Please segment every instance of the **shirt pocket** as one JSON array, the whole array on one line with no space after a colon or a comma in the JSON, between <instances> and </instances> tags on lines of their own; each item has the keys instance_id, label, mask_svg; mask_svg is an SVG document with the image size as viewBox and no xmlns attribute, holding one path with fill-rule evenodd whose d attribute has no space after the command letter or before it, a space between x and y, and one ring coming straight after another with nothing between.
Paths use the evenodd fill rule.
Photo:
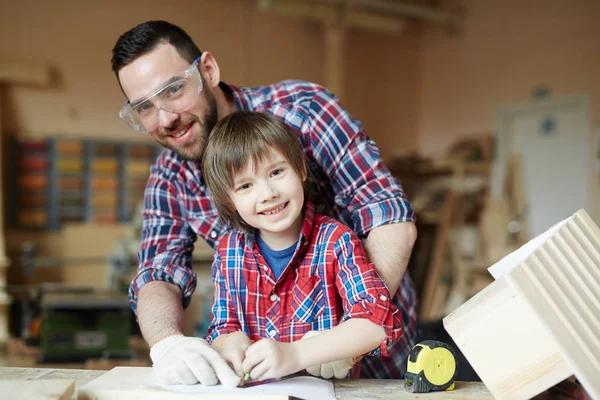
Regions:
<instances>
[{"instance_id":1,"label":"shirt pocket","mask_svg":"<svg viewBox=\"0 0 600 400\"><path fill-rule=\"evenodd\" d=\"M293 313L292 317L294 321L304 323L311 323L324 313L325 301L321 283L321 276L311 276L297 277L292 293L292 301Z\"/></svg>"}]
</instances>

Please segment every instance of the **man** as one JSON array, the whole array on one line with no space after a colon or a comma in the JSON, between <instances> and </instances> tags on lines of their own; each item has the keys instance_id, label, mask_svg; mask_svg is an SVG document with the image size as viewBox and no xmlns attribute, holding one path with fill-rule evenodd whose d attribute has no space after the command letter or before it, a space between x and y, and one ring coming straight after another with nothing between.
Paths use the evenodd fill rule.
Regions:
<instances>
[{"instance_id":1,"label":"man","mask_svg":"<svg viewBox=\"0 0 600 400\"><path fill-rule=\"evenodd\" d=\"M128 100L119 115L136 131L147 132L165 148L154 165L146 187L143 215L142 249L138 255L138 271L130 286L130 299L145 339L150 346L156 379L165 383L234 383L231 374L203 339L183 337L183 308L188 304L197 282L190 266L193 244L199 234L214 248L230 228L219 220L203 179L200 164L209 133L218 120L237 110L248 110L269 113L287 123L298 136L309 163L309 184L317 211L331 216L348 225L364 240L367 253L391 293L396 293L394 303L403 314L403 336L390 347L391 360L366 356L360 364L360 378L401 378L406 356L414 343L416 316L416 298L413 284L405 271L416 236L413 211L399 183L382 163L376 145L366 134L359 122L351 118L334 95L318 85L299 81L287 81L259 88L240 88L221 82L219 67L213 55L208 52L201 52L182 29L163 21L151 21L139 25L122 35L113 49L112 67Z\"/></svg>"}]
</instances>

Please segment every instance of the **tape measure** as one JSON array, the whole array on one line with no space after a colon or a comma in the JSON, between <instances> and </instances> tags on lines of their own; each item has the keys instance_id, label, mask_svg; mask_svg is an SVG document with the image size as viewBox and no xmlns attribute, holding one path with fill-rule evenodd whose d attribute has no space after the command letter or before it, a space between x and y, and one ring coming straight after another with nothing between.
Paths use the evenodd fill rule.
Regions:
<instances>
[{"instance_id":1,"label":"tape measure","mask_svg":"<svg viewBox=\"0 0 600 400\"><path fill-rule=\"evenodd\" d=\"M425 340L415 345L410 352L408 358L407 371L405 375L405 389L410 392L415 393L425 393L433 391L453 390L458 370L457 357L453 348L447 344L439 341L429 340Z\"/></svg>"}]
</instances>

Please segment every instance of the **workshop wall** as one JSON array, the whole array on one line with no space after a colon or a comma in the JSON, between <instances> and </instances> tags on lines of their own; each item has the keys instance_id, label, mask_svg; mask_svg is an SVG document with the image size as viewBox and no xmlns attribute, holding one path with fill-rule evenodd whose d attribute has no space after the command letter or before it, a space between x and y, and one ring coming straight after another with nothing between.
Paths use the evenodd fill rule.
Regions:
<instances>
[{"instance_id":1,"label":"workshop wall","mask_svg":"<svg viewBox=\"0 0 600 400\"><path fill-rule=\"evenodd\" d=\"M110 67L111 49L119 35L136 24L151 19L164 19L182 26L196 41L202 50L212 52L218 60L223 80L236 85L260 85L291 78L303 79L323 84L324 44L321 27L317 24L256 11L254 1L238 0L208 1L181 1L175 6L163 2L134 0L126 2L115 1L87 2L64 0L49 3L39 0L4 3L0 15L0 57L48 65L53 69L54 85L50 89L10 88L4 98L4 130L32 136L63 135L82 137L115 137L121 140L139 140L140 135L129 131L118 118L118 112L124 100ZM343 99L354 116L364 122L370 135L375 138L383 150L395 147L412 148L416 146L414 119L416 91L416 66L414 37L410 34L399 36L353 32L349 40L349 67L347 73L347 98Z\"/></svg>"},{"instance_id":2,"label":"workshop wall","mask_svg":"<svg viewBox=\"0 0 600 400\"><path fill-rule=\"evenodd\" d=\"M483 134L496 131L496 112L501 107L531 100L531 90L538 85L544 85L551 89L552 98L576 94L589 94L591 103L590 160L590 185L592 196L590 203L595 207L589 212L597 221L600 217L600 192L595 168L596 156L596 128L600 123L600 81L597 74L600 69L600 56L597 39L600 35L600 28L596 16L600 14L600 2L589 0L570 2L559 0L506 1L488 0L468 0L463 2L466 18L464 31L458 35L451 35L441 30L428 30L423 33L419 59L420 82L419 113L417 128L420 150L428 155L442 154L456 138L468 134Z\"/></svg>"}]
</instances>

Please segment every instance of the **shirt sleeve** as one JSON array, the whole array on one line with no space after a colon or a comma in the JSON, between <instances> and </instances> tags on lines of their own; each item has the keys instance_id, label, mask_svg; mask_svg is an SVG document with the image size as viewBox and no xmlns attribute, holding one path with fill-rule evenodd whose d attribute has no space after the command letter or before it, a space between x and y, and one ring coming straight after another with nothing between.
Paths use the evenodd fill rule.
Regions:
<instances>
[{"instance_id":1,"label":"shirt sleeve","mask_svg":"<svg viewBox=\"0 0 600 400\"><path fill-rule=\"evenodd\" d=\"M241 325L238 319L236 311L227 286L225 275L222 269L224 265L218 252L215 256L212 267L212 277L214 285L214 298L212 308L212 319L208 331L206 339L211 344L218 336L236 331L242 331Z\"/></svg>"},{"instance_id":2,"label":"shirt sleeve","mask_svg":"<svg viewBox=\"0 0 600 400\"><path fill-rule=\"evenodd\" d=\"M381 159L378 147L372 139L368 137L360 122L353 119L335 96L324 88L316 93L309 107L308 131L311 150L313 157L329 177L334 191L336 204L352 213L353 231L363 238L373 229L386 224L410 221L415 221L415 214L399 182L390 172Z\"/></svg>"},{"instance_id":3,"label":"shirt sleeve","mask_svg":"<svg viewBox=\"0 0 600 400\"><path fill-rule=\"evenodd\" d=\"M184 213L178 200L177 189L174 183L163 175L154 165L146 186L144 197L142 238L140 251L137 255L138 267L129 289L129 298L132 309L137 315L137 298L139 290L146 284L153 281L164 281L178 286L183 294L182 302L183 308L188 306L196 286L196 275L191 268L191 259L196 235L191 229L184 218Z\"/></svg>"},{"instance_id":4,"label":"shirt sleeve","mask_svg":"<svg viewBox=\"0 0 600 400\"><path fill-rule=\"evenodd\" d=\"M336 283L340 296L343 301L344 315L341 322L345 321L351 318L364 318L384 328L386 338L379 348L370 353L372 356L380 353L389 357L388 346L402 335L402 316L400 311L392 304L388 289L383 281L376 272L374 265L369 262L359 237L347 231L336 241L334 252L337 260L339 271L336 278Z\"/></svg>"}]
</instances>

